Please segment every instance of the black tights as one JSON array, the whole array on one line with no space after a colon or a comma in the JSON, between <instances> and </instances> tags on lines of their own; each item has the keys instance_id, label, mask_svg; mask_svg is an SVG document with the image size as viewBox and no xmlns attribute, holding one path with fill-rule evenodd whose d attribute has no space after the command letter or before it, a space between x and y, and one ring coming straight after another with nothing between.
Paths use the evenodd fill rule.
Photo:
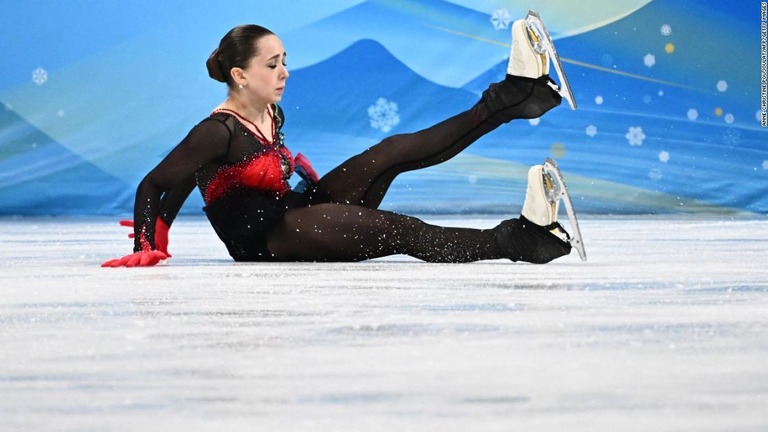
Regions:
<instances>
[{"instance_id":1,"label":"black tights","mask_svg":"<svg viewBox=\"0 0 768 432\"><path fill-rule=\"evenodd\" d=\"M402 173L435 165L451 159L481 137L511 119L537 117L558 104L560 98L541 80L530 80L508 77L504 82L492 85L477 105L466 111L419 132L392 136L346 161L331 171L318 182L312 205L288 210L281 222L268 234L268 247L276 260L295 261L355 261L397 254L405 254L430 262L464 262L503 257L490 230L440 227L428 224L416 218L377 209L394 179Z\"/></svg>"}]
</instances>

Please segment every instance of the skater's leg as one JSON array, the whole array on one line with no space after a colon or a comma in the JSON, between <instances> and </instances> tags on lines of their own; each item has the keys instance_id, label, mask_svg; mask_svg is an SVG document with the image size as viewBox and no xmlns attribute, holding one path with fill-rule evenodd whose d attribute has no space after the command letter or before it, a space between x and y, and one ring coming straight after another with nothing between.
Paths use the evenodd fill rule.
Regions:
<instances>
[{"instance_id":1,"label":"skater's leg","mask_svg":"<svg viewBox=\"0 0 768 432\"><path fill-rule=\"evenodd\" d=\"M506 79L491 85L483 94L479 102L472 108L422 131L390 137L360 154L348 160L322 178L317 186L317 201L324 202L347 203L377 208L395 177L404 172L427 167L441 163L455 156L478 139L503 124L515 119L526 119L539 117L560 104L561 98L548 76L549 59L546 55L537 53L531 45L524 22L520 20L513 25L513 41Z\"/></svg>"},{"instance_id":2,"label":"skater's leg","mask_svg":"<svg viewBox=\"0 0 768 432\"><path fill-rule=\"evenodd\" d=\"M344 162L321 179L316 188L321 201L361 205L372 208L378 207L389 186L396 176L407 171L429 167L446 161L458 154L475 141L504 123L516 118L537 117L560 103L560 96L549 85L547 80L508 76L504 81L492 85L484 94L479 103L469 110L416 133L395 135Z\"/></svg>"},{"instance_id":3,"label":"skater's leg","mask_svg":"<svg viewBox=\"0 0 768 432\"><path fill-rule=\"evenodd\" d=\"M547 187L538 186L544 181L540 165L531 170L525 205L521 218L504 221L495 228L486 230L442 227L428 224L416 218L360 206L329 203L291 209L284 216L283 220L268 234L268 247L275 259L283 261L356 261L396 254L406 254L430 262L465 262L503 258L534 263L545 263L569 253L571 249L566 233L556 221L556 213L551 212L553 206L547 195Z\"/></svg>"},{"instance_id":4,"label":"skater's leg","mask_svg":"<svg viewBox=\"0 0 768 432\"><path fill-rule=\"evenodd\" d=\"M357 261L397 254L405 254L430 262L465 262L506 257L497 246L493 230L442 227L428 224L416 218L364 207L339 204L320 204L309 207L297 208L288 211L279 225L270 232L268 238L268 248L277 261L338 261L342 262Z\"/></svg>"},{"instance_id":5,"label":"skater's leg","mask_svg":"<svg viewBox=\"0 0 768 432\"><path fill-rule=\"evenodd\" d=\"M526 261L536 263L546 263L556 258L570 253L571 248L569 235L557 221L558 208L560 197L554 193L557 187L555 179L540 164L529 168L525 200L520 218L505 221L495 228L498 234L497 243L501 249L512 251L512 255L508 255L509 259Z\"/></svg>"}]
</instances>

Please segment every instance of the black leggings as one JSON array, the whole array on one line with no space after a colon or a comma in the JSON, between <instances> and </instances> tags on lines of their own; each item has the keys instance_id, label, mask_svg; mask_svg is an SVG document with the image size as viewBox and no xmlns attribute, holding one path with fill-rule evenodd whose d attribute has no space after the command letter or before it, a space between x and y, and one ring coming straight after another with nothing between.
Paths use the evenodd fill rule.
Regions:
<instances>
[{"instance_id":1,"label":"black leggings","mask_svg":"<svg viewBox=\"0 0 768 432\"><path fill-rule=\"evenodd\" d=\"M419 132L392 136L346 161L320 179L310 206L290 209L268 234L267 246L276 261L356 261L396 254L405 254L430 262L463 262L503 258L490 230L442 227L428 224L416 218L377 209L393 181L401 173L435 165L451 159L478 139L511 119L537 117L558 104L559 97L543 83L509 77L504 82L492 85L477 105L466 111Z\"/></svg>"}]
</instances>

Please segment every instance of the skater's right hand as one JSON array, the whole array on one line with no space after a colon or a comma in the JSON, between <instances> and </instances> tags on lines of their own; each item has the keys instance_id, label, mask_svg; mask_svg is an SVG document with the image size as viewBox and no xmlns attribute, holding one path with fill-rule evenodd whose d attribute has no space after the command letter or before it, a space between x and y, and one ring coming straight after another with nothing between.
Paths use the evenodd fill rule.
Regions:
<instances>
[{"instance_id":1,"label":"skater's right hand","mask_svg":"<svg viewBox=\"0 0 768 432\"><path fill-rule=\"evenodd\" d=\"M155 244L156 250L163 252L169 257L173 256L168 252L169 236L169 231L170 227L164 222L162 218L158 217L155 226ZM118 222L121 226L128 227L132 229L134 228L134 220L122 220ZM128 238L135 239L135 235L132 230L128 235Z\"/></svg>"},{"instance_id":2,"label":"skater's right hand","mask_svg":"<svg viewBox=\"0 0 768 432\"><path fill-rule=\"evenodd\" d=\"M143 234L140 240L141 248L142 250L125 256L121 258L112 259L105 262L100 267L137 267L152 266L156 265L163 260L167 259L170 255L165 252L158 250L153 250Z\"/></svg>"},{"instance_id":3,"label":"skater's right hand","mask_svg":"<svg viewBox=\"0 0 768 432\"><path fill-rule=\"evenodd\" d=\"M103 263L100 267L110 267L114 268L119 267L137 267L152 266L156 265L163 260L167 259L169 256L161 251L153 250L142 251L133 253L120 258L109 260Z\"/></svg>"}]
</instances>

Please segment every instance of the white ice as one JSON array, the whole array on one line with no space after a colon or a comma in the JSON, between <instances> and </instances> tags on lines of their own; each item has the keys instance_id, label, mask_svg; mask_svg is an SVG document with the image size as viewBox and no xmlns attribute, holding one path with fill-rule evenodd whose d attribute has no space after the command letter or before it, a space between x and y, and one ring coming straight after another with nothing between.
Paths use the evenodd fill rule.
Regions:
<instances>
[{"instance_id":1,"label":"white ice","mask_svg":"<svg viewBox=\"0 0 768 432\"><path fill-rule=\"evenodd\" d=\"M0 431L511 431L764 431L768 427L768 220L763 217L584 217L581 225L590 261L582 263L576 253L545 266L496 261L468 264L426 264L403 256L352 264L239 264L232 262L204 219L181 217L171 230L171 261L161 267L136 269L100 269L101 261L128 253L132 245L116 221L103 219L1 219L0 229ZM480 227L494 226L495 218L433 219L429 222Z\"/></svg>"}]
</instances>

